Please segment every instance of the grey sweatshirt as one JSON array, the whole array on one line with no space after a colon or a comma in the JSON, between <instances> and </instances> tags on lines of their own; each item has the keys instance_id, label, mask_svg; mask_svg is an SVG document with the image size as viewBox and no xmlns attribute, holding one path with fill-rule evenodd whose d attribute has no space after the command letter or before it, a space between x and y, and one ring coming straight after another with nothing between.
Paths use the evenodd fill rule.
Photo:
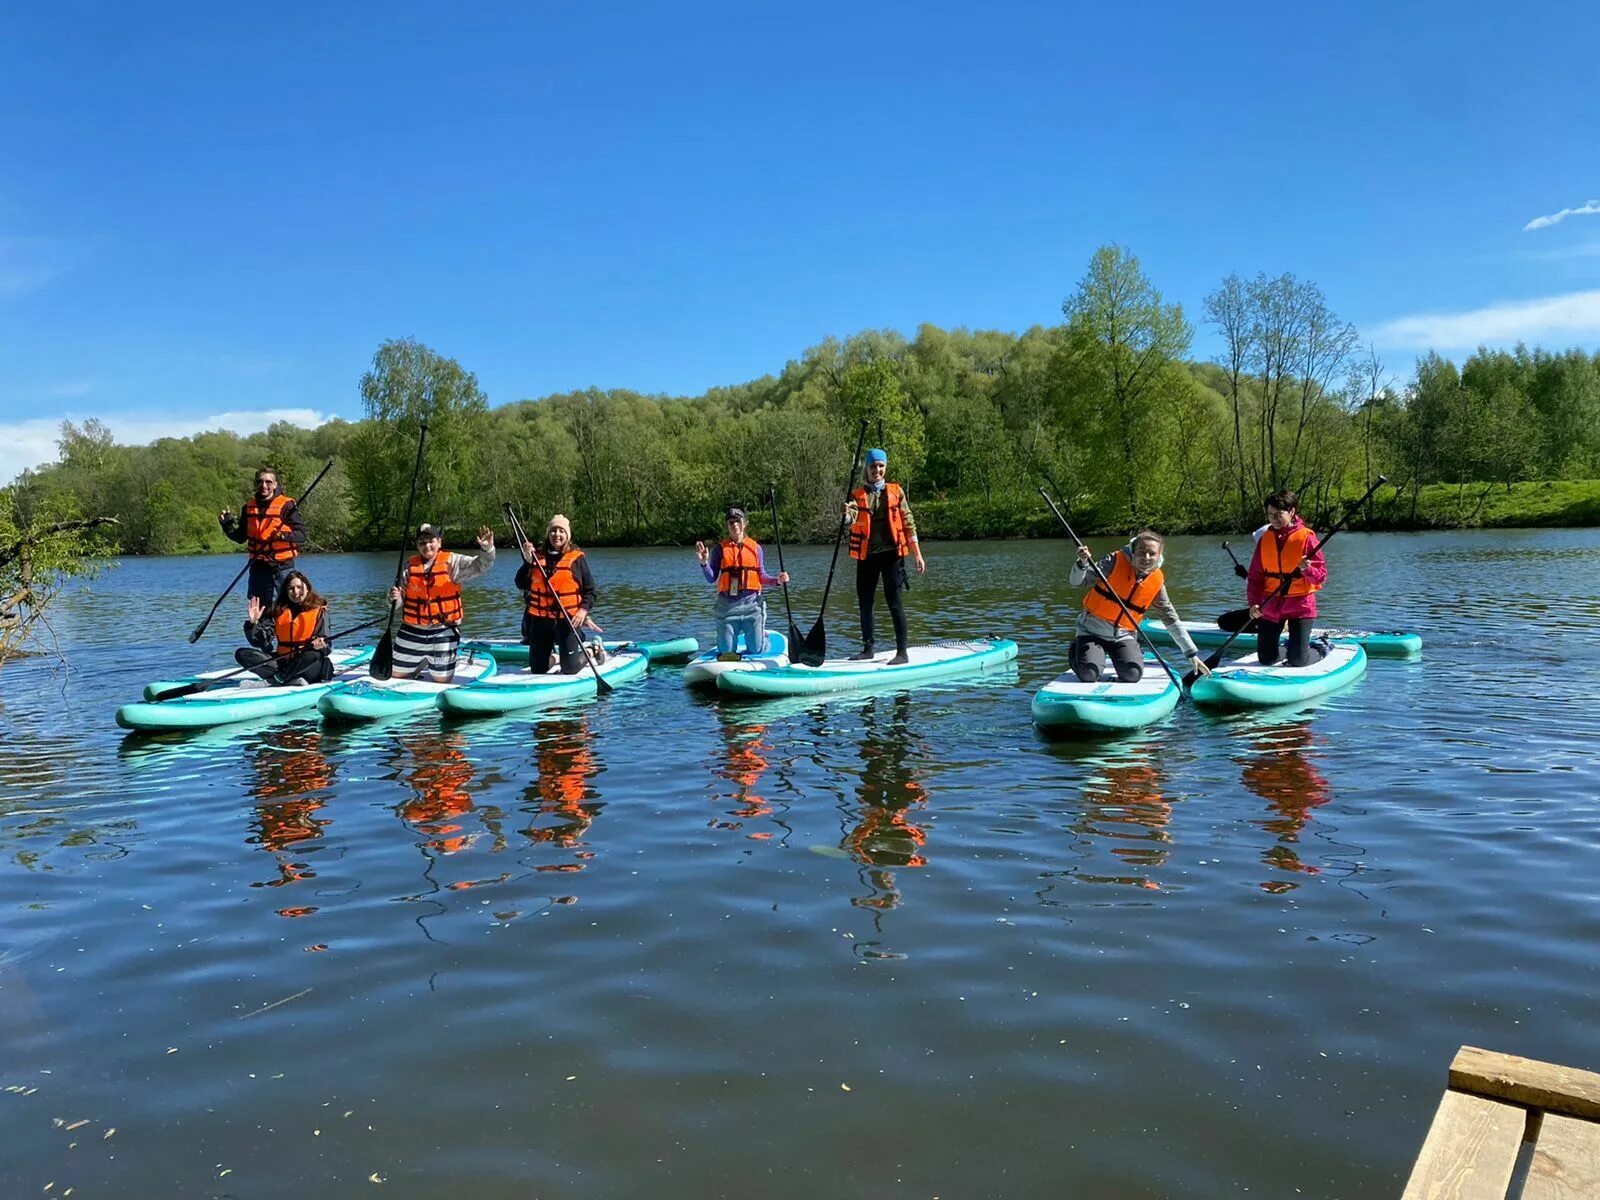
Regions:
<instances>
[{"instance_id":1,"label":"grey sweatshirt","mask_svg":"<svg viewBox=\"0 0 1600 1200\"><path fill-rule=\"evenodd\" d=\"M1187 657L1196 657L1198 652L1193 640L1183 628L1178 614L1163 585L1152 602L1148 611L1160 620L1172 636L1180 651ZM1092 636L1110 641L1135 640L1135 632L1115 625L1082 609L1077 617L1076 630L1079 635ZM1093 572L1075 559L1070 573L1069 582L1074 586L1099 583ZM1109 578L1120 550L1102 557L1097 564L1101 574Z\"/></svg>"}]
</instances>

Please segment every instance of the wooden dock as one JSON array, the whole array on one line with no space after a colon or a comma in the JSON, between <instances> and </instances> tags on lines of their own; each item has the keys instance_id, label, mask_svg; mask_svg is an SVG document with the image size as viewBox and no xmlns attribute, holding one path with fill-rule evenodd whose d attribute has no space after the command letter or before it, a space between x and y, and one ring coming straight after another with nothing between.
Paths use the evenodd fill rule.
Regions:
<instances>
[{"instance_id":1,"label":"wooden dock","mask_svg":"<svg viewBox=\"0 0 1600 1200\"><path fill-rule=\"evenodd\" d=\"M1465 1046L1460 1048L1450 1068L1449 1083L1403 1194L1403 1200L1573 1200L1600 1197L1600 1074ZM1532 1143L1521 1192L1511 1192L1525 1143Z\"/></svg>"}]
</instances>

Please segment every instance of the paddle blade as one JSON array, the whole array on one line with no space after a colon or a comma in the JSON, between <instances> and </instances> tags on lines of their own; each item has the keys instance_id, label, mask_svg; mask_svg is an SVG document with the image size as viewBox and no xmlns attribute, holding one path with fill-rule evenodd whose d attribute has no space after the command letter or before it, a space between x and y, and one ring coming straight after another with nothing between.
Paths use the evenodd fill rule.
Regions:
<instances>
[{"instance_id":1,"label":"paddle blade","mask_svg":"<svg viewBox=\"0 0 1600 1200\"><path fill-rule=\"evenodd\" d=\"M213 681L207 680L188 684L159 693L151 697L151 702L159 703L198 693L208 689Z\"/></svg>"},{"instance_id":2,"label":"paddle blade","mask_svg":"<svg viewBox=\"0 0 1600 1200\"><path fill-rule=\"evenodd\" d=\"M826 660L826 635L823 621L820 616L809 633L798 639L797 648L791 657L807 666L819 666Z\"/></svg>"},{"instance_id":3,"label":"paddle blade","mask_svg":"<svg viewBox=\"0 0 1600 1200\"><path fill-rule=\"evenodd\" d=\"M196 643L203 634L209 622L210 618L209 616L204 620L191 632L187 639L190 644Z\"/></svg>"},{"instance_id":4,"label":"paddle blade","mask_svg":"<svg viewBox=\"0 0 1600 1200\"><path fill-rule=\"evenodd\" d=\"M804 637L791 619L788 626L787 637L791 657L795 656L804 642Z\"/></svg>"},{"instance_id":5,"label":"paddle blade","mask_svg":"<svg viewBox=\"0 0 1600 1200\"><path fill-rule=\"evenodd\" d=\"M1220 613L1216 619L1216 623L1222 631L1230 633L1255 633L1255 621L1250 616L1248 609L1237 609Z\"/></svg>"},{"instance_id":6,"label":"paddle blade","mask_svg":"<svg viewBox=\"0 0 1600 1200\"><path fill-rule=\"evenodd\" d=\"M615 689L605 678L597 673L596 675L597 695L610 695Z\"/></svg>"},{"instance_id":7,"label":"paddle blade","mask_svg":"<svg viewBox=\"0 0 1600 1200\"><path fill-rule=\"evenodd\" d=\"M369 663L369 677L384 682L392 677L393 659L393 640L392 633L386 630L379 640Z\"/></svg>"}]
</instances>

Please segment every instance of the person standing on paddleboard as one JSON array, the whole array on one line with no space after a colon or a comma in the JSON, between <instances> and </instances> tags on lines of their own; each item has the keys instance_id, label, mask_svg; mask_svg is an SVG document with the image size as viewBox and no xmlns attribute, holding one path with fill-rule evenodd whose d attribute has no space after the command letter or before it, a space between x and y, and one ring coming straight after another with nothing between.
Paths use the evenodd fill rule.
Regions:
<instances>
[{"instance_id":1,"label":"person standing on paddleboard","mask_svg":"<svg viewBox=\"0 0 1600 1200\"><path fill-rule=\"evenodd\" d=\"M709 548L702 540L695 543L695 553L706 582L716 585L715 613L717 620L719 657L737 657L739 652L738 635L743 634L744 653L755 657L766 652L766 610L762 587L786 584L790 577L786 571L772 576L765 571L763 549L755 539L746 536L747 515L740 507L730 507L725 514L726 537L720 544Z\"/></svg>"},{"instance_id":2,"label":"person standing on paddleboard","mask_svg":"<svg viewBox=\"0 0 1600 1200\"><path fill-rule=\"evenodd\" d=\"M244 505L240 520L227 508L218 515L222 533L231 540L247 547L249 566L246 596L264 609L274 604L289 573L295 569L299 550L306 538L306 530L295 501L280 491L276 470L263 466L255 474L255 495Z\"/></svg>"},{"instance_id":3,"label":"person standing on paddleboard","mask_svg":"<svg viewBox=\"0 0 1600 1200\"><path fill-rule=\"evenodd\" d=\"M305 573L292 569L287 575L273 606L268 610L254 594L248 598L244 634L250 645L236 650L235 661L273 685L304 685L330 681L334 673L329 654L326 601L315 591Z\"/></svg>"},{"instance_id":4,"label":"person standing on paddleboard","mask_svg":"<svg viewBox=\"0 0 1600 1200\"><path fill-rule=\"evenodd\" d=\"M596 599L596 587L585 553L571 544L571 525L563 514L551 516L542 548L527 541L522 547L524 562L515 575L515 585L524 592L527 602L522 624L522 636L529 648L529 672L538 674L550 672L552 652L559 648L560 672L567 675L577 675L587 664L574 630L587 627L602 632L589 618ZM541 573L528 561L537 555L545 571Z\"/></svg>"},{"instance_id":5,"label":"person standing on paddleboard","mask_svg":"<svg viewBox=\"0 0 1600 1200\"><path fill-rule=\"evenodd\" d=\"M464 615L461 584L487 572L493 566L496 554L492 530L487 525L479 528L476 539L481 553L471 555L442 550L442 533L437 525L421 524L414 539L417 552L407 563L403 585L390 588L390 602L402 604L402 624L394 636L392 678L418 678L437 683L450 683L456 670L461 621Z\"/></svg>"},{"instance_id":6,"label":"person standing on paddleboard","mask_svg":"<svg viewBox=\"0 0 1600 1200\"><path fill-rule=\"evenodd\" d=\"M875 448L867 451L863 485L856 487L845 507L845 518L850 521L849 556L856 561L856 585L864 649L852 658L867 661L875 655L874 605L880 579L895 632L896 650L888 665L899 665L909 662L907 632L901 592L907 585L905 558L913 557L919 575L926 570L913 517L900 484L886 482L887 458L885 450Z\"/></svg>"},{"instance_id":7,"label":"person standing on paddleboard","mask_svg":"<svg viewBox=\"0 0 1600 1200\"><path fill-rule=\"evenodd\" d=\"M1312 643L1311 632L1316 613L1315 593L1326 584L1327 570L1316 534L1299 518L1297 493L1284 489L1265 498L1268 526L1258 535L1247 575L1246 590L1250 616L1256 620L1257 658L1264 667L1278 662L1281 635L1288 629L1287 666L1298 667L1313 665L1325 656L1326 646Z\"/></svg>"},{"instance_id":8,"label":"person standing on paddleboard","mask_svg":"<svg viewBox=\"0 0 1600 1200\"><path fill-rule=\"evenodd\" d=\"M1145 666L1135 624L1152 610L1199 675L1210 673L1168 596L1163 580L1164 538L1149 528L1139 532L1122 548L1104 556L1092 570L1092 552L1081 543L1068 581L1076 587L1091 579L1094 585L1085 593L1068 664L1082 682L1097 683L1109 656L1118 680L1132 683L1141 680Z\"/></svg>"}]
</instances>

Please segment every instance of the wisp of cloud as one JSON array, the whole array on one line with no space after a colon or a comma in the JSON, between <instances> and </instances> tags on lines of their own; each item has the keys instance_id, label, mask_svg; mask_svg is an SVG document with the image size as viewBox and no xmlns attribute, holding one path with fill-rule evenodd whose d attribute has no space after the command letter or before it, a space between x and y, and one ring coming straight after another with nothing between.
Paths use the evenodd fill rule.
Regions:
<instances>
[{"instance_id":1,"label":"wisp of cloud","mask_svg":"<svg viewBox=\"0 0 1600 1200\"><path fill-rule=\"evenodd\" d=\"M1531 220L1523 227L1523 231L1527 232L1556 225L1570 216L1600 214L1600 200L1591 200L1579 208L1565 208L1556 213L1537 217Z\"/></svg>"}]
</instances>

